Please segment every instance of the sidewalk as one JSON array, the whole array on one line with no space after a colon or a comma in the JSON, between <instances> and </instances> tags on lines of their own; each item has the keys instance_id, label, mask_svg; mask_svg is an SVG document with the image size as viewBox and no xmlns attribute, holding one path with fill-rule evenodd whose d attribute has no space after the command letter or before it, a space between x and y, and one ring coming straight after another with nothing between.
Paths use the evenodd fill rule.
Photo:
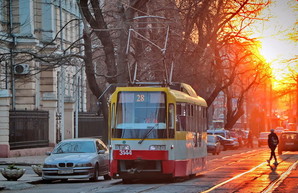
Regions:
<instances>
[{"instance_id":1,"label":"sidewalk","mask_svg":"<svg viewBox=\"0 0 298 193\"><path fill-rule=\"evenodd\" d=\"M44 159L48 156L44 155L42 156L34 156L18 157L4 158L0 158L0 168L4 168L8 165L14 164L18 166L18 167L25 168L26 170L25 174L19 179L16 181L8 181L4 178L2 174L0 174L0 191L3 190L19 190L29 188L34 186L34 185L30 183L41 180L41 176L40 178L37 174L35 174L30 165L34 165L43 164L44 160Z\"/></svg>"},{"instance_id":2,"label":"sidewalk","mask_svg":"<svg viewBox=\"0 0 298 193\"><path fill-rule=\"evenodd\" d=\"M4 158L0 158L0 165L8 165L12 164L19 165L28 166L40 164L43 164L44 161L47 156L45 155L41 155L43 156L30 156L18 157Z\"/></svg>"}]
</instances>

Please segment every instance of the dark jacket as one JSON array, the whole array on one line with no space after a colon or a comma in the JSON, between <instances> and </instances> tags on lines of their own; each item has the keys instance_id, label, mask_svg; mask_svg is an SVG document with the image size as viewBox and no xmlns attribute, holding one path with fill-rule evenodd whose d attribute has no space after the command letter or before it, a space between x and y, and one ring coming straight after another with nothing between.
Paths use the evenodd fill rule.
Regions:
<instances>
[{"instance_id":1,"label":"dark jacket","mask_svg":"<svg viewBox=\"0 0 298 193\"><path fill-rule=\"evenodd\" d=\"M278 136L277 137L276 133L270 133L268 136L268 145L270 148L275 147L278 145L279 141Z\"/></svg>"}]
</instances>

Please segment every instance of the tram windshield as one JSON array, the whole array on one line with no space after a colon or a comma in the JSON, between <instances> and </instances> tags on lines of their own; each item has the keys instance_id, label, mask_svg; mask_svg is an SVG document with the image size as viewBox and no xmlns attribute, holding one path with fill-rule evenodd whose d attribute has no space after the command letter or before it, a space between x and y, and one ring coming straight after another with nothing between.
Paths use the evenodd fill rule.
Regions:
<instances>
[{"instance_id":1,"label":"tram windshield","mask_svg":"<svg viewBox=\"0 0 298 193\"><path fill-rule=\"evenodd\" d=\"M115 127L113 129L112 136L115 138L132 138L136 139L149 138L166 138L166 104L165 93L161 92L139 92L119 92L116 113Z\"/></svg>"}]
</instances>

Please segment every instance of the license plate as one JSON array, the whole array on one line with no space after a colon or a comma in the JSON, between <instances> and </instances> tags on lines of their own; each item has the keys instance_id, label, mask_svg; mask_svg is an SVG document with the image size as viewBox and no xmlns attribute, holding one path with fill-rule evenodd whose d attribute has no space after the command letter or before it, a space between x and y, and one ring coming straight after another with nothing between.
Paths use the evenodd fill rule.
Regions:
<instances>
[{"instance_id":1,"label":"license plate","mask_svg":"<svg viewBox=\"0 0 298 193\"><path fill-rule=\"evenodd\" d=\"M73 170L71 169L69 170L60 170L59 169L58 174L72 174L73 172Z\"/></svg>"},{"instance_id":2,"label":"license plate","mask_svg":"<svg viewBox=\"0 0 298 193\"><path fill-rule=\"evenodd\" d=\"M294 143L285 143L285 145L294 145Z\"/></svg>"}]
</instances>

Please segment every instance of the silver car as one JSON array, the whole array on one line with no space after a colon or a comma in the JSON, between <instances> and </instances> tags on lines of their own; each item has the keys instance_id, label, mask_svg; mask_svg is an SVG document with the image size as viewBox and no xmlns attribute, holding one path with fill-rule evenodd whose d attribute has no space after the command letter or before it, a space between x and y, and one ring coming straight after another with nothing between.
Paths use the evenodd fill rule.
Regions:
<instances>
[{"instance_id":1,"label":"silver car","mask_svg":"<svg viewBox=\"0 0 298 193\"><path fill-rule=\"evenodd\" d=\"M99 176L104 176L104 180L110 180L111 178L109 175L109 153L108 149L104 143L100 139L90 138L79 138L75 139L69 139L61 141L54 149L45 160L42 171L42 179L45 181L59 180L66 181L69 179L81 179L88 178L92 181L97 181Z\"/></svg>"}]
</instances>

